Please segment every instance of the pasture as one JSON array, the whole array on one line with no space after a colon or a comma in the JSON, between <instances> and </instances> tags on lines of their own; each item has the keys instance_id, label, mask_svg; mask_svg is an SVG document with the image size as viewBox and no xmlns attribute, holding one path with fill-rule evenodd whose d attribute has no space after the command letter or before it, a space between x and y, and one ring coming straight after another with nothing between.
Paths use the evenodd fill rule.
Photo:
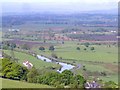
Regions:
<instances>
[{"instance_id":1,"label":"pasture","mask_svg":"<svg viewBox=\"0 0 120 90\"><path fill-rule=\"evenodd\" d=\"M62 60L60 61L70 63L75 65L78 66L76 65L81 65L81 68L79 69L72 69L74 70L71 70L77 74L92 73L92 75L98 77L99 77L104 80L109 81L110 81L110 80L115 82L118 83L117 78L118 80L118 62L117 64L118 60L118 47L114 45L110 45L110 47L107 46L109 45L89 45L89 47L85 47L86 46L80 44L78 45L76 41L70 42L66 41L68 42L63 43L65 44L60 44L55 46L55 50L51 52L50 50L49 52L49 47L46 47L45 51L40 51L39 48L41 45L37 47L34 47L33 50L40 54L45 54L43 55L51 56L52 53L55 53L58 57L59 59L61 56ZM104 72L108 75L106 76L102 76L94 74L93 73L101 73ZM85 66L86 70L87 71L84 71L82 66ZM93 47L96 49L92 51L90 48ZM78 50L75 48L80 47L80 50ZM88 50L84 50L84 48L85 48Z\"/></svg>"},{"instance_id":2,"label":"pasture","mask_svg":"<svg viewBox=\"0 0 120 90\"><path fill-rule=\"evenodd\" d=\"M24 61L28 61L32 63L34 66L35 67L38 69L42 69L51 67L58 68L59 68L59 65L52 63L48 63L38 59L36 57L29 55L25 53L19 52L14 51L15 58L16 58L20 59L18 61L22 66ZM4 50L4 54L5 53L9 55L11 55L11 51L9 50Z\"/></svg>"},{"instance_id":3,"label":"pasture","mask_svg":"<svg viewBox=\"0 0 120 90\"><path fill-rule=\"evenodd\" d=\"M115 46L111 45L111 47L109 47L106 45L91 45L88 47L83 46L85 45L77 45L77 42L65 42L65 44L56 45L55 47L55 51L54 52L58 57L62 57L62 59L74 59L80 61L78 60L91 61L97 61L109 63L117 62L118 60L118 48ZM32 49L36 51L39 53L50 55L53 53L47 49L49 48L46 48L45 52L39 50L39 48L41 45L37 46L39 47L35 47ZM91 47L94 47L95 49L94 51L90 50ZM80 50L76 50L77 47L80 47ZM84 50L85 47L87 50Z\"/></svg>"},{"instance_id":4,"label":"pasture","mask_svg":"<svg viewBox=\"0 0 120 90\"><path fill-rule=\"evenodd\" d=\"M53 88L53 87L45 85L40 84L36 84L30 83L19 81L12 80L0 78L0 82L1 80L0 85L1 86L3 87L1 88ZM2 82L2 83L1 84L1 82Z\"/></svg>"}]
</instances>

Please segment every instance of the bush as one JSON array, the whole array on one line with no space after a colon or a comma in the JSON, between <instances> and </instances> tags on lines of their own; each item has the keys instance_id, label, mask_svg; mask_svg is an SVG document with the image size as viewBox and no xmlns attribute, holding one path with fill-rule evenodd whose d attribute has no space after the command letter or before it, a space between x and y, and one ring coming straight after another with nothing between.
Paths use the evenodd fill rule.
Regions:
<instances>
[{"instance_id":1,"label":"bush","mask_svg":"<svg viewBox=\"0 0 120 90\"><path fill-rule=\"evenodd\" d=\"M50 46L49 49L50 51L54 51L55 47L54 49L54 46Z\"/></svg>"},{"instance_id":2,"label":"bush","mask_svg":"<svg viewBox=\"0 0 120 90\"><path fill-rule=\"evenodd\" d=\"M28 71L26 67L23 67L16 63L17 62L10 61L10 59L8 59L4 58L3 60L2 58L2 75L4 78L15 79L20 80L24 80L22 79L26 80L26 78L25 78Z\"/></svg>"},{"instance_id":3,"label":"bush","mask_svg":"<svg viewBox=\"0 0 120 90\"><path fill-rule=\"evenodd\" d=\"M92 52L94 50L96 49L93 47L91 47Z\"/></svg>"},{"instance_id":4,"label":"bush","mask_svg":"<svg viewBox=\"0 0 120 90\"><path fill-rule=\"evenodd\" d=\"M58 57L56 54L52 53L51 57L52 55L52 57L57 59Z\"/></svg>"},{"instance_id":5,"label":"bush","mask_svg":"<svg viewBox=\"0 0 120 90\"><path fill-rule=\"evenodd\" d=\"M38 76L38 72L36 68L32 67L34 68L30 69L29 73L27 75L27 81L31 83L36 83L37 81L37 77L35 76Z\"/></svg>"},{"instance_id":6,"label":"bush","mask_svg":"<svg viewBox=\"0 0 120 90\"><path fill-rule=\"evenodd\" d=\"M21 48L26 50L30 50L30 46L27 44L23 44L21 47Z\"/></svg>"},{"instance_id":7,"label":"bush","mask_svg":"<svg viewBox=\"0 0 120 90\"><path fill-rule=\"evenodd\" d=\"M85 51L88 49L84 48Z\"/></svg>"},{"instance_id":8,"label":"bush","mask_svg":"<svg viewBox=\"0 0 120 90\"><path fill-rule=\"evenodd\" d=\"M80 47L75 48L78 50L80 50Z\"/></svg>"},{"instance_id":9,"label":"bush","mask_svg":"<svg viewBox=\"0 0 120 90\"><path fill-rule=\"evenodd\" d=\"M86 45L84 46L89 47L90 43L87 42L83 44Z\"/></svg>"},{"instance_id":10,"label":"bush","mask_svg":"<svg viewBox=\"0 0 120 90\"><path fill-rule=\"evenodd\" d=\"M41 46L39 49L39 50L44 51L45 49L45 48Z\"/></svg>"}]
</instances>

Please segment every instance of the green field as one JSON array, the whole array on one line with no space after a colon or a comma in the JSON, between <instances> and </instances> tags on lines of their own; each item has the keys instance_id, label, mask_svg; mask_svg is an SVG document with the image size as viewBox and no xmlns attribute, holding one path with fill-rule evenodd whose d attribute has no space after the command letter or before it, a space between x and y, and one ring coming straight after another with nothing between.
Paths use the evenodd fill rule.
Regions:
<instances>
[{"instance_id":1,"label":"green field","mask_svg":"<svg viewBox=\"0 0 120 90\"><path fill-rule=\"evenodd\" d=\"M46 85L36 84L30 83L19 81L12 80L6 79L4 79L0 78L0 81L3 83L0 83L0 86L2 86L2 88L53 88L51 87Z\"/></svg>"},{"instance_id":2,"label":"green field","mask_svg":"<svg viewBox=\"0 0 120 90\"><path fill-rule=\"evenodd\" d=\"M81 68L76 70L74 69L73 68L73 72L79 74L83 74L85 71L82 70L82 66L85 66L86 70L92 73L96 72L100 73L102 72L106 72L107 76L95 76L97 77L101 77L99 78L103 79L107 81L111 81L110 80L115 82L118 83L117 78L118 80L118 50L117 46L113 45L112 44L109 48L108 45L91 45L88 47L83 46L85 45L78 45L76 41L66 41L65 44L56 44L55 47L55 51L52 52L48 50L49 48L49 44L46 44L45 47L46 48L44 52L39 50L39 48L41 45L31 48L31 50L36 52L41 55L42 54L47 56L51 56L52 53L54 53L59 57L57 58L62 57L63 60L60 61L65 62L67 62L75 65L76 66L80 64L81 66ZM39 60L34 57L24 53L14 51L15 55L16 58L20 59L19 61L22 65L23 61L27 60L31 62L37 68L42 69L46 67L47 68L51 67L51 66L59 68L59 66L53 63L48 63ZM4 52L10 55L10 51L6 50ZM91 51L90 48L93 47L96 49L93 51ZM76 50L77 47L80 47L80 50ZM84 48L88 49L85 52Z\"/></svg>"},{"instance_id":3,"label":"green field","mask_svg":"<svg viewBox=\"0 0 120 90\"><path fill-rule=\"evenodd\" d=\"M47 85L37 84L30 83L19 81L12 80L0 78L0 88L54 88L52 87ZM44 69L43 68L52 66L56 67L58 66L52 63L47 63L43 61L41 61L37 59L36 58L26 54L25 53L15 52L15 55L18 55L17 58L23 57L19 60L19 63L23 65L22 63L24 59L26 59L31 62L32 62L34 66L40 69ZM8 54L10 54L10 51L4 51ZM1 68L1 60L0 62L0 70ZM27 58L25 58L26 55ZM1 72L0 74L1 76ZM46 65L48 66L45 66Z\"/></svg>"},{"instance_id":4,"label":"green field","mask_svg":"<svg viewBox=\"0 0 120 90\"><path fill-rule=\"evenodd\" d=\"M52 53L55 53L58 57L62 57L63 61L62 59L61 61L70 63L76 65L76 66L80 64L80 65L85 66L86 70L94 73L95 72L106 72L107 76L100 76L100 78L105 80L107 81L111 80L117 83L118 83L117 79L118 79L118 50L117 46L111 45L109 48L108 45L91 45L88 47L83 46L85 45L77 45L78 42L75 41L71 42L67 42L69 41L65 42L65 44L60 44L55 46L55 50L54 52L48 51L49 47L47 48L46 48L45 52L39 50L39 47L41 46L35 47L33 47L33 50L40 54L45 54L43 55L51 56ZM83 74L84 71L82 70L82 66L80 69L74 70L73 70L74 72L79 74ZM93 51L91 51L90 48L93 47L96 49ZM78 47L80 47L80 51L75 49ZM85 52L84 48L88 48L87 49Z\"/></svg>"},{"instance_id":5,"label":"green field","mask_svg":"<svg viewBox=\"0 0 120 90\"><path fill-rule=\"evenodd\" d=\"M64 59L72 59L79 60L90 61L94 61L109 62L117 62L118 60L118 51L117 53L118 48L114 46L108 47L106 46L108 45L90 45L87 49L86 51L82 49L87 48L83 45L77 45L77 42L64 42L66 43L62 45L58 45L54 47L56 48L54 52L58 57L62 57ZM51 50L50 52L47 47L47 50L44 52L40 52L42 51L38 50L38 48L35 48L33 49L39 53L50 55L51 55ZM94 47L95 49L93 52L92 50L91 52L90 47ZM80 47L80 51L76 50L77 47Z\"/></svg>"},{"instance_id":6,"label":"green field","mask_svg":"<svg viewBox=\"0 0 120 90\"><path fill-rule=\"evenodd\" d=\"M54 67L59 68L59 65L52 63L48 63L40 60L33 56L23 53L14 51L14 53L15 57L19 59L18 61L22 66L23 64L23 62L27 60L28 61L32 63L37 69L42 69L50 67ZM5 53L9 55L11 55L10 52L11 54L10 50L4 50Z\"/></svg>"}]
</instances>

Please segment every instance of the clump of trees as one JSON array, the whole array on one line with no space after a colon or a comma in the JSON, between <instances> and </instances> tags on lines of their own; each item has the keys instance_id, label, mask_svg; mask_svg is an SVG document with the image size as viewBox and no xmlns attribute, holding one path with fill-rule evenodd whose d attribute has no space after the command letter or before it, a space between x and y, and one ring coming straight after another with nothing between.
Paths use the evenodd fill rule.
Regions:
<instances>
[{"instance_id":1,"label":"clump of trees","mask_svg":"<svg viewBox=\"0 0 120 90\"><path fill-rule=\"evenodd\" d=\"M22 66L15 62L5 58L3 59L2 60L2 77L5 78L17 80L27 80L27 79L26 76L27 78L26 74L27 76L28 71L27 68Z\"/></svg>"},{"instance_id":2,"label":"clump of trees","mask_svg":"<svg viewBox=\"0 0 120 90\"><path fill-rule=\"evenodd\" d=\"M80 50L80 47L75 48L78 50Z\"/></svg>"},{"instance_id":3,"label":"clump of trees","mask_svg":"<svg viewBox=\"0 0 120 90\"><path fill-rule=\"evenodd\" d=\"M69 70L65 70L61 73L55 72L54 71L44 72L44 73L38 69L37 69L34 67L28 70L26 67L24 67L17 63L9 59L5 58L3 58L2 61L2 77L5 78L16 80L22 80L26 81L30 83L35 83L44 84L56 87L57 88L66 88L64 87L73 88L84 88L86 83L86 81L84 77L80 75L75 75ZM111 81L107 82L104 82L104 86L101 87L114 88L118 88L118 85L115 83Z\"/></svg>"},{"instance_id":4,"label":"clump of trees","mask_svg":"<svg viewBox=\"0 0 120 90\"><path fill-rule=\"evenodd\" d=\"M28 44L24 44L20 46L22 47L21 48L25 50L30 50L30 46Z\"/></svg>"},{"instance_id":5,"label":"clump of trees","mask_svg":"<svg viewBox=\"0 0 120 90\"><path fill-rule=\"evenodd\" d=\"M85 51L88 49L84 48Z\"/></svg>"},{"instance_id":6,"label":"clump of trees","mask_svg":"<svg viewBox=\"0 0 120 90\"><path fill-rule=\"evenodd\" d=\"M109 82L105 82L103 88L119 88L117 84L116 83L112 81L107 81Z\"/></svg>"},{"instance_id":7,"label":"clump of trees","mask_svg":"<svg viewBox=\"0 0 120 90\"><path fill-rule=\"evenodd\" d=\"M39 75L38 70L34 67L32 68L31 68L27 74L27 81L30 83L37 83L37 76Z\"/></svg>"},{"instance_id":8,"label":"clump of trees","mask_svg":"<svg viewBox=\"0 0 120 90\"><path fill-rule=\"evenodd\" d=\"M94 50L96 49L93 47L91 47L92 52Z\"/></svg>"},{"instance_id":9,"label":"clump of trees","mask_svg":"<svg viewBox=\"0 0 120 90\"><path fill-rule=\"evenodd\" d=\"M58 88L64 88L64 86L69 86L71 88L76 88L74 87L79 88L83 88L85 81L84 77L80 75L73 75L73 73L71 71L67 70L63 71L62 73L54 72L49 72L43 75L41 75L39 76L37 81L39 82L37 83L44 84L51 85Z\"/></svg>"},{"instance_id":10,"label":"clump of trees","mask_svg":"<svg viewBox=\"0 0 120 90\"><path fill-rule=\"evenodd\" d=\"M1 48L6 50L11 49L13 49L17 47L18 46L14 43L11 43L7 41L1 43L3 44Z\"/></svg>"},{"instance_id":11,"label":"clump of trees","mask_svg":"<svg viewBox=\"0 0 120 90\"><path fill-rule=\"evenodd\" d=\"M2 58L2 77L5 78L16 80L24 80L30 83L37 83L49 85L59 88L64 88L64 86L68 86L72 88L74 88L73 86L77 87L75 88L82 87L83 87L85 80L83 76L79 75L74 75L71 71L67 70L66 70L61 73L56 72L52 71L50 72L40 73L40 71L34 67L33 68L28 70L26 67L24 67L17 63L9 59L4 58L3 60Z\"/></svg>"},{"instance_id":12,"label":"clump of trees","mask_svg":"<svg viewBox=\"0 0 120 90\"><path fill-rule=\"evenodd\" d=\"M39 49L39 50L44 51L45 49L42 45Z\"/></svg>"},{"instance_id":13,"label":"clump of trees","mask_svg":"<svg viewBox=\"0 0 120 90\"><path fill-rule=\"evenodd\" d=\"M86 42L85 44L84 42L85 47L89 47L90 43Z\"/></svg>"},{"instance_id":14,"label":"clump of trees","mask_svg":"<svg viewBox=\"0 0 120 90\"><path fill-rule=\"evenodd\" d=\"M55 49L55 47L53 45L49 47L50 52L51 51L54 51Z\"/></svg>"},{"instance_id":15,"label":"clump of trees","mask_svg":"<svg viewBox=\"0 0 120 90\"><path fill-rule=\"evenodd\" d=\"M57 59L59 57L54 53L51 54L52 57Z\"/></svg>"}]
</instances>

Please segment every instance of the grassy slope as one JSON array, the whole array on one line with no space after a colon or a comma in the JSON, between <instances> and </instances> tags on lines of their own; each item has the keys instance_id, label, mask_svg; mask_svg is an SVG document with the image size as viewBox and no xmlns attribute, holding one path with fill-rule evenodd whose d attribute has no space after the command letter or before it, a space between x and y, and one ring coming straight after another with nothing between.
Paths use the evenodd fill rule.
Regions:
<instances>
[{"instance_id":1,"label":"grassy slope","mask_svg":"<svg viewBox=\"0 0 120 90\"><path fill-rule=\"evenodd\" d=\"M53 88L51 87L46 85L38 84L29 83L20 81L9 80L7 79L1 79L0 77L0 82L1 80L0 85L1 86L3 87L1 88ZM2 82L2 83L1 84L1 82Z\"/></svg>"},{"instance_id":2,"label":"grassy slope","mask_svg":"<svg viewBox=\"0 0 120 90\"><path fill-rule=\"evenodd\" d=\"M3 88L53 88L51 87L46 85L36 84L29 83L25 82L12 80L0 78L0 89ZM0 62L0 68L1 66L1 60ZM1 74L1 73L0 72L0 74Z\"/></svg>"},{"instance_id":3,"label":"grassy slope","mask_svg":"<svg viewBox=\"0 0 120 90\"><path fill-rule=\"evenodd\" d=\"M23 64L22 63L27 60L32 63L35 67L41 69L47 67L53 66L54 67L60 67L56 64L52 63L48 63L40 60L30 55L23 53L14 51L15 57L19 59L20 59L19 62L22 66ZM3 51L9 55L11 55L9 50L5 50Z\"/></svg>"}]
</instances>

